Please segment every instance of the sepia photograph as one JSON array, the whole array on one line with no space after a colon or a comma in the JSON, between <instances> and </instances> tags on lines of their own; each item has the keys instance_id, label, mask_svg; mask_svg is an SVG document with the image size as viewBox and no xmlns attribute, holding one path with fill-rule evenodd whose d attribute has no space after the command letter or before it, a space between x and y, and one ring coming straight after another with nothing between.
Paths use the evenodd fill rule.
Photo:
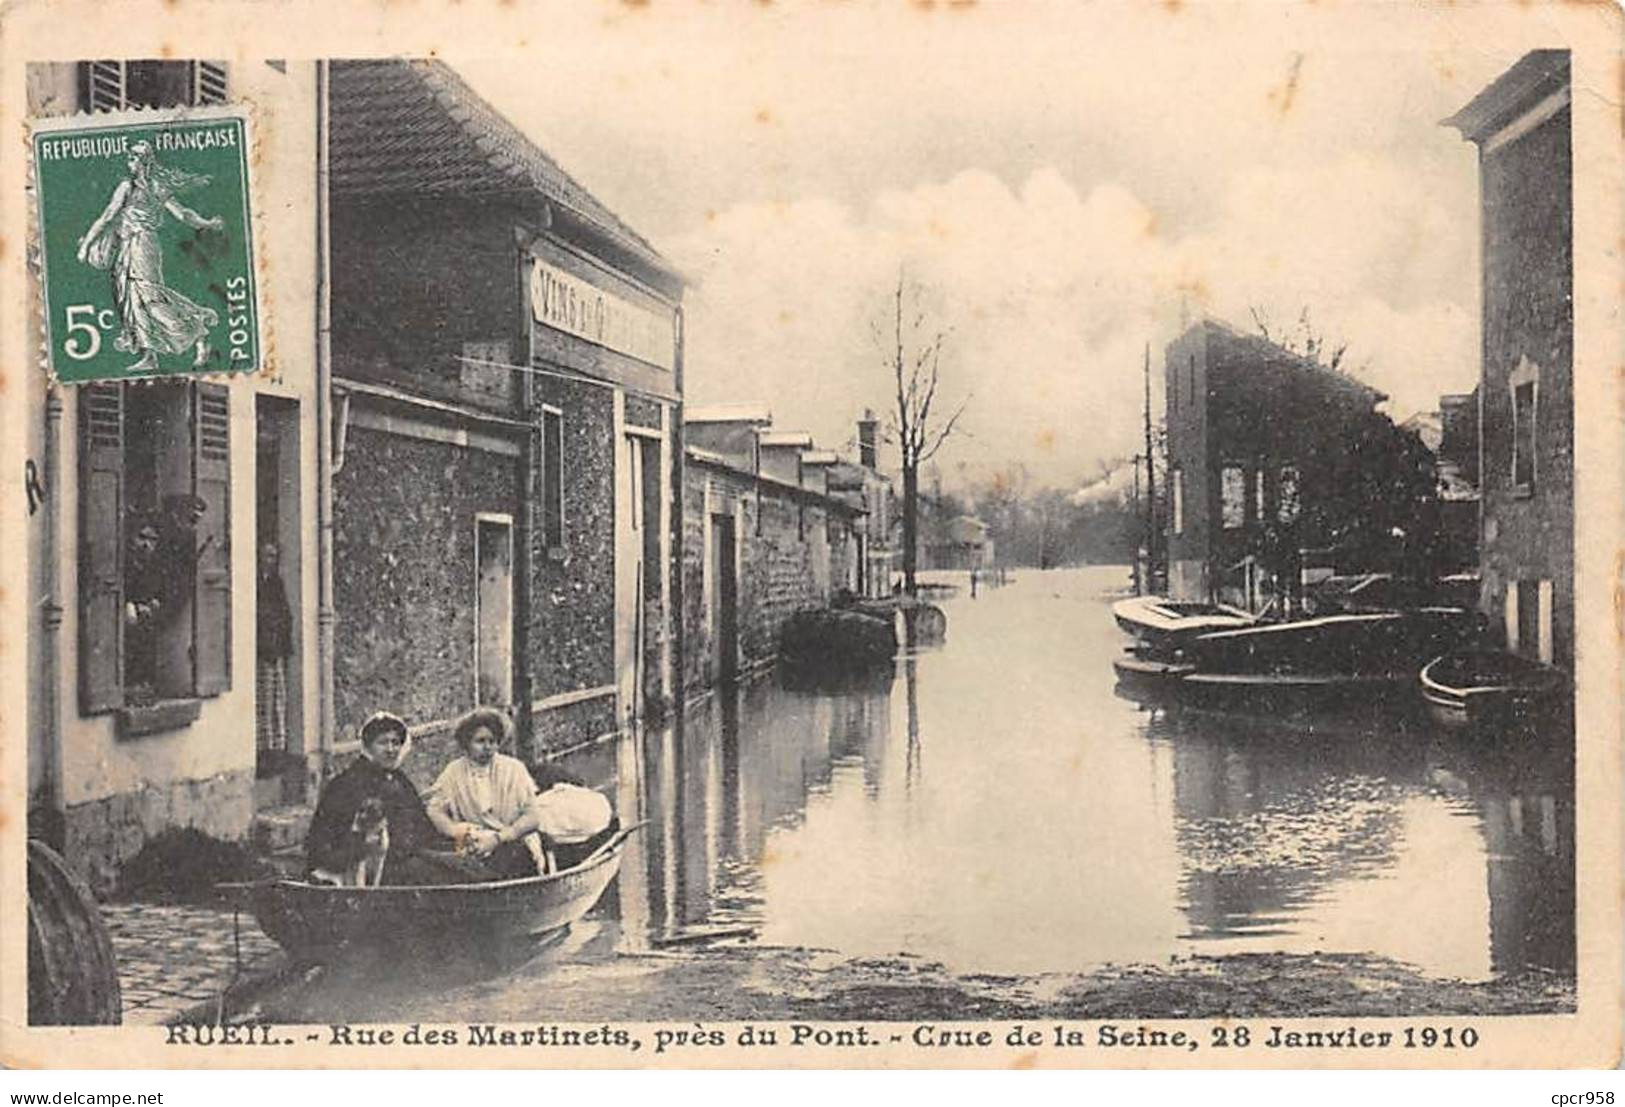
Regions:
<instances>
[{"instance_id":1,"label":"sepia photograph","mask_svg":"<svg viewBox=\"0 0 1625 1107\"><path fill-rule=\"evenodd\" d=\"M1620 1061L1621 398L1620 11L1609 5L880 4L713 6L646 2L551 5L114 5L130 18L73 27L74 4L14 6L3 15L6 464L23 479L4 520L6 903L0 1048L8 1065L543 1067L1612 1067Z\"/></svg>"}]
</instances>

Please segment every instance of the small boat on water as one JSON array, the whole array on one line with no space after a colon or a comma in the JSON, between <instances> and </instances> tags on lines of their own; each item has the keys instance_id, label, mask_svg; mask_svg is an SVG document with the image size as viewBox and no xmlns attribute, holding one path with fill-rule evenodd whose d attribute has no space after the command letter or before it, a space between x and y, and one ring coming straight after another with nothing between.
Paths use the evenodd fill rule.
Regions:
<instances>
[{"instance_id":1,"label":"small boat on water","mask_svg":"<svg viewBox=\"0 0 1625 1107\"><path fill-rule=\"evenodd\" d=\"M579 865L558 873L483 883L412 886L342 887L287 879L226 886L244 895L262 930L292 955L311 961L328 960L345 946L406 938L418 949L443 943L492 943L518 941L561 931L586 915L618 873L626 841L642 824L622 829Z\"/></svg>"},{"instance_id":2,"label":"small boat on water","mask_svg":"<svg viewBox=\"0 0 1625 1107\"><path fill-rule=\"evenodd\" d=\"M1175 600L1160 596L1134 596L1117 601L1111 606L1115 622L1135 640L1113 661L1114 671L1125 690L1160 695L1171 691L1179 680L1194 671L1194 666L1183 660L1182 647L1200 635L1217 630L1253 626L1258 619L1242 610L1219 604Z\"/></svg>"},{"instance_id":3,"label":"small boat on water","mask_svg":"<svg viewBox=\"0 0 1625 1107\"><path fill-rule=\"evenodd\" d=\"M1407 691L1419 666L1430 657L1468 643L1478 626L1472 614L1455 608L1426 608L1417 610L1334 614L1199 635L1182 649L1183 660L1195 669L1181 679L1181 689L1200 702L1223 708L1240 699L1289 706Z\"/></svg>"},{"instance_id":4,"label":"small boat on water","mask_svg":"<svg viewBox=\"0 0 1625 1107\"><path fill-rule=\"evenodd\" d=\"M1252 626L1259 622L1258 618L1240 609L1220 604L1175 600L1160 596L1134 596L1115 602L1112 606L1113 616L1119 627L1145 645L1156 650L1168 650L1197 635L1212 631Z\"/></svg>"},{"instance_id":5,"label":"small boat on water","mask_svg":"<svg viewBox=\"0 0 1625 1107\"><path fill-rule=\"evenodd\" d=\"M1328 612L1301 618L1271 620L1223 605L1138 596L1113 604L1114 619L1136 640L1113 664L1123 687L1215 708L1303 706L1406 690L1426 660L1468 644L1478 628L1477 616L1457 606L1418 607L1402 610L1361 610L1351 603L1321 602ZM1351 578L1347 591L1354 595L1366 592L1377 578Z\"/></svg>"},{"instance_id":6,"label":"small boat on water","mask_svg":"<svg viewBox=\"0 0 1625 1107\"><path fill-rule=\"evenodd\" d=\"M1420 670L1419 685L1430 716L1443 727L1456 730L1478 729L1504 731L1525 730L1542 722L1560 719L1571 689L1568 675L1555 667L1514 654L1496 651L1464 650L1437 657Z\"/></svg>"}]
</instances>

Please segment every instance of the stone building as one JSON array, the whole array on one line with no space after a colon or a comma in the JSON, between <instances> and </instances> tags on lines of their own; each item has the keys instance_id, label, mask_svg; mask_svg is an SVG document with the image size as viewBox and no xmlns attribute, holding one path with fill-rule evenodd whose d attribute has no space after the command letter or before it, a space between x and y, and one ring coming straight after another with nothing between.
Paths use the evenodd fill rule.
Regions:
<instances>
[{"instance_id":1,"label":"stone building","mask_svg":"<svg viewBox=\"0 0 1625 1107\"><path fill-rule=\"evenodd\" d=\"M827 483L830 493L846 502L856 512L852 536L854 547L851 553L855 576L849 587L856 594L870 599L884 598L891 594L893 546L893 485L878 465L878 420L871 410L866 410L857 424L857 461L838 461L828 470Z\"/></svg>"},{"instance_id":2,"label":"stone building","mask_svg":"<svg viewBox=\"0 0 1625 1107\"><path fill-rule=\"evenodd\" d=\"M1571 669L1574 638L1573 277L1570 59L1565 49L1531 51L1447 122L1479 149L1482 289L1481 364L1478 405L1482 601L1485 609L1500 625L1507 648Z\"/></svg>"},{"instance_id":3,"label":"stone building","mask_svg":"<svg viewBox=\"0 0 1625 1107\"><path fill-rule=\"evenodd\" d=\"M766 408L731 405L717 408L694 408L685 420L684 519L683 563L684 625L683 687L690 695L767 670L777 657L779 628L795 612L829 605L837 589L857 590L862 509L828 483L839 462L833 453L814 449L811 434L774 431Z\"/></svg>"},{"instance_id":4,"label":"stone building","mask_svg":"<svg viewBox=\"0 0 1625 1107\"><path fill-rule=\"evenodd\" d=\"M248 375L144 383L54 384L40 371L24 373L27 458L34 488L22 546L37 619L28 623L26 724L30 830L58 846L98 892L111 887L120 865L167 827L193 827L226 840L245 837L257 811L303 795L319 757L317 451L322 412L314 292L321 278L316 197L321 71L317 63L236 63L172 60L110 60L30 65L26 75L30 113L36 118L141 108L253 103L257 148L249 176L265 370ZM285 757L261 758L256 745L257 549L268 542L281 550L277 571L291 617L285 674ZM163 566L181 579L174 616L143 627L131 592L138 523L165 502L196 501L195 564ZM44 348L35 313L26 312L29 350ZM165 239L168 266L184 261ZM260 218L274 199L276 219Z\"/></svg>"},{"instance_id":5,"label":"stone building","mask_svg":"<svg viewBox=\"0 0 1625 1107\"><path fill-rule=\"evenodd\" d=\"M513 714L523 752L533 755L585 743L666 708L674 687L673 558L673 431L681 398L680 277L656 251L438 61L334 62L331 93L332 359L337 427L333 486L336 733L347 739L372 710L387 707L432 734L476 704L498 705Z\"/></svg>"}]
</instances>

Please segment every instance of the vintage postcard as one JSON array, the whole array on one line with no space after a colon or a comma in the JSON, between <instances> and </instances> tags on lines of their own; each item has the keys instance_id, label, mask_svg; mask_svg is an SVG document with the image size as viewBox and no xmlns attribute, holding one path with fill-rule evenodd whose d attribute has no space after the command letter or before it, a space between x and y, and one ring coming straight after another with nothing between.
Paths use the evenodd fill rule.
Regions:
<instances>
[{"instance_id":1,"label":"vintage postcard","mask_svg":"<svg viewBox=\"0 0 1625 1107\"><path fill-rule=\"evenodd\" d=\"M0 276L5 314L0 436L15 494L1 499L0 768L0 1060L13 1067L648 1067L1439 1068L1615 1066L1621 1057L1621 642L1625 640L1625 379L1620 375L1622 15L1612 4L687 4L62 3L15 3L0 14Z\"/></svg>"}]
</instances>

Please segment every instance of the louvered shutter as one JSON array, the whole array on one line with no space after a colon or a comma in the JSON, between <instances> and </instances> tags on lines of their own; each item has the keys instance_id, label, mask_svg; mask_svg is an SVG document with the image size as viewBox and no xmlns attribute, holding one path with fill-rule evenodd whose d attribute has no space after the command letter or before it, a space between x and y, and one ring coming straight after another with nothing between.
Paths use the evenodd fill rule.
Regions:
<instances>
[{"instance_id":1,"label":"louvered shutter","mask_svg":"<svg viewBox=\"0 0 1625 1107\"><path fill-rule=\"evenodd\" d=\"M87 100L86 109L92 112L122 110L126 105L126 67L124 61L108 60L86 62L86 90Z\"/></svg>"},{"instance_id":2,"label":"louvered shutter","mask_svg":"<svg viewBox=\"0 0 1625 1107\"><path fill-rule=\"evenodd\" d=\"M229 465L230 458L229 391L224 385L200 383L195 386L192 416L193 462L193 493L203 502L204 510L195 532L199 549L194 576L193 633L194 692L200 696L214 696L230 688L230 639L231 617Z\"/></svg>"},{"instance_id":3,"label":"louvered shutter","mask_svg":"<svg viewBox=\"0 0 1625 1107\"><path fill-rule=\"evenodd\" d=\"M228 83L227 68L224 63L216 62L198 61L193 64L193 104L204 105L225 103L228 98Z\"/></svg>"},{"instance_id":4,"label":"louvered shutter","mask_svg":"<svg viewBox=\"0 0 1625 1107\"><path fill-rule=\"evenodd\" d=\"M79 624L79 678L81 711L86 714L104 712L123 705L123 614L124 418L123 389L119 383L83 385L80 395L79 430L81 469L80 497Z\"/></svg>"}]
</instances>

